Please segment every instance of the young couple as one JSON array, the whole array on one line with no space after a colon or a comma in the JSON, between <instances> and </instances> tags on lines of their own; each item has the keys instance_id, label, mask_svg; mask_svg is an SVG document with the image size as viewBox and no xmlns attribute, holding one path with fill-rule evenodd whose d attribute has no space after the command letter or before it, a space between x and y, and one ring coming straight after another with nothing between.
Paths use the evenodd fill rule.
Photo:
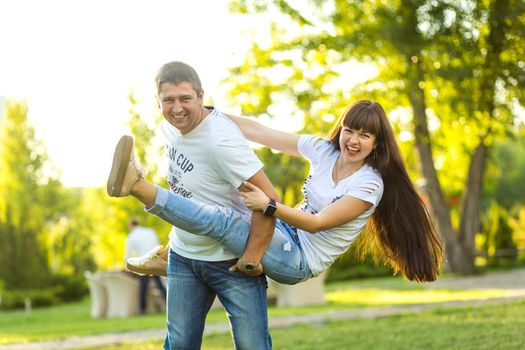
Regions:
<instances>
[{"instance_id":1,"label":"young couple","mask_svg":"<svg viewBox=\"0 0 525 350\"><path fill-rule=\"evenodd\" d=\"M158 104L164 116L162 128L166 142L166 154L169 163L167 177L170 190L163 189L144 180L145 171L133 156L133 139L129 136L123 136L117 145L107 186L109 195L116 197L131 195L144 204L146 210L173 225L169 243L167 312L168 328L164 349L200 349L206 315L216 295L225 307L231 324L233 341L237 349L271 349L266 306L266 276L280 283L295 284L316 276L329 267L339 255L346 252L367 225L366 240L374 240L395 271L414 281L432 281L438 276L442 254L442 244L425 207L409 178L390 124L382 107L376 102L364 100L353 103L336 123L326 139L310 135L290 134L269 128L251 120L224 114L215 109L203 106L203 89L195 69L181 62L170 62L161 67L156 78ZM263 170L263 165L250 148L246 139L289 154L306 158L310 163L310 171L303 188L304 198L300 210L282 204ZM142 259L131 263L132 270L164 275L163 269L155 271L152 262L161 260L168 252L158 248Z\"/></svg>"}]
</instances>

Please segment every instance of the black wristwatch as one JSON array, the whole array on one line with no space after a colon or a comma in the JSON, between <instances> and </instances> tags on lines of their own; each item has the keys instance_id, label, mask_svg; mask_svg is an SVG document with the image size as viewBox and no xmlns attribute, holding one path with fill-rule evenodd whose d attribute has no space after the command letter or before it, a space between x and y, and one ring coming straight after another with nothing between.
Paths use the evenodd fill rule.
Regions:
<instances>
[{"instance_id":1,"label":"black wristwatch","mask_svg":"<svg viewBox=\"0 0 525 350\"><path fill-rule=\"evenodd\" d=\"M256 269L258 267L259 263L258 264L254 264L250 262L248 262L244 261L241 257L241 264L244 269L248 271L252 271Z\"/></svg>"},{"instance_id":2,"label":"black wristwatch","mask_svg":"<svg viewBox=\"0 0 525 350\"><path fill-rule=\"evenodd\" d=\"M273 216L277 208L275 200L270 198L269 202L266 208L264 209L263 214L267 216Z\"/></svg>"}]
</instances>

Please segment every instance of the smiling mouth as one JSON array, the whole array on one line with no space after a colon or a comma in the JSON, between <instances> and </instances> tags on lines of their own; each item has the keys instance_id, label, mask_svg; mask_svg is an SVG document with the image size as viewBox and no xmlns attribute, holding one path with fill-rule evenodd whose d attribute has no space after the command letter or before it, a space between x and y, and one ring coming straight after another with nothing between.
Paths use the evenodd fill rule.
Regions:
<instances>
[{"instance_id":1,"label":"smiling mouth","mask_svg":"<svg viewBox=\"0 0 525 350\"><path fill-rule=\"evenodd\" d=\"M356 148L350 147L352 146L347 146L346 148L349 153L354 154L358 153L360 150Z\"/></svg>"}]
</instances>

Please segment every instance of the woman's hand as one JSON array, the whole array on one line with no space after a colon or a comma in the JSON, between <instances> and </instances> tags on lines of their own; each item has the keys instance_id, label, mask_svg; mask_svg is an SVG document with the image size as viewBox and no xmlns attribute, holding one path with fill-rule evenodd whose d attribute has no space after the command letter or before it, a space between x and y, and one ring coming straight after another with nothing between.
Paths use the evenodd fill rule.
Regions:
<instances>
[{"instance_id":1,"label":"woman's hand","mask_svg":"<svg viewBox=\"0 0 525 350\"><path fill-rule=\"evenodd\" d=\"M242 185L239 191L241 196L243 197L248 208L255 211L264 211L269 203L269 197L260 189L256 186L248 182L243 182L243 187Z\"/></svg>"}]
</instances>

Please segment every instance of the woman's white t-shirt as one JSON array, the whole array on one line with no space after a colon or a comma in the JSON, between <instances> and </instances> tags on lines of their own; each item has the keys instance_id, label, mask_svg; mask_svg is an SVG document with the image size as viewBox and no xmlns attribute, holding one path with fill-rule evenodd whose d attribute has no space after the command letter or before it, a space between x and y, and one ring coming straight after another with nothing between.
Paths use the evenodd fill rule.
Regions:
<instances>
[{"instance_id":1,"label":"woman's white t-shirt","mask_svg":"<svg viewBox=\"0 0 525 350\"><path fill-rule=\"evenodd\" d=\"M318 232L314 234L298 229L298 234L301 245L312 273L315 277L330 266L340 254L344 253L355 240L364 228L379 202L383 193L383 182L379 173L374 169L366 164L353 174L335 184L332 178L333 167L340 153L326 140L309 135L301 135L298 142L298 152L310 162L310 170L302 190L304 198L300 209L309 213L316 214L326 207L344 196L350 196L371 203L371 207L355 219L345 224L326 230Z\"/></svg>"}]
</instances>

